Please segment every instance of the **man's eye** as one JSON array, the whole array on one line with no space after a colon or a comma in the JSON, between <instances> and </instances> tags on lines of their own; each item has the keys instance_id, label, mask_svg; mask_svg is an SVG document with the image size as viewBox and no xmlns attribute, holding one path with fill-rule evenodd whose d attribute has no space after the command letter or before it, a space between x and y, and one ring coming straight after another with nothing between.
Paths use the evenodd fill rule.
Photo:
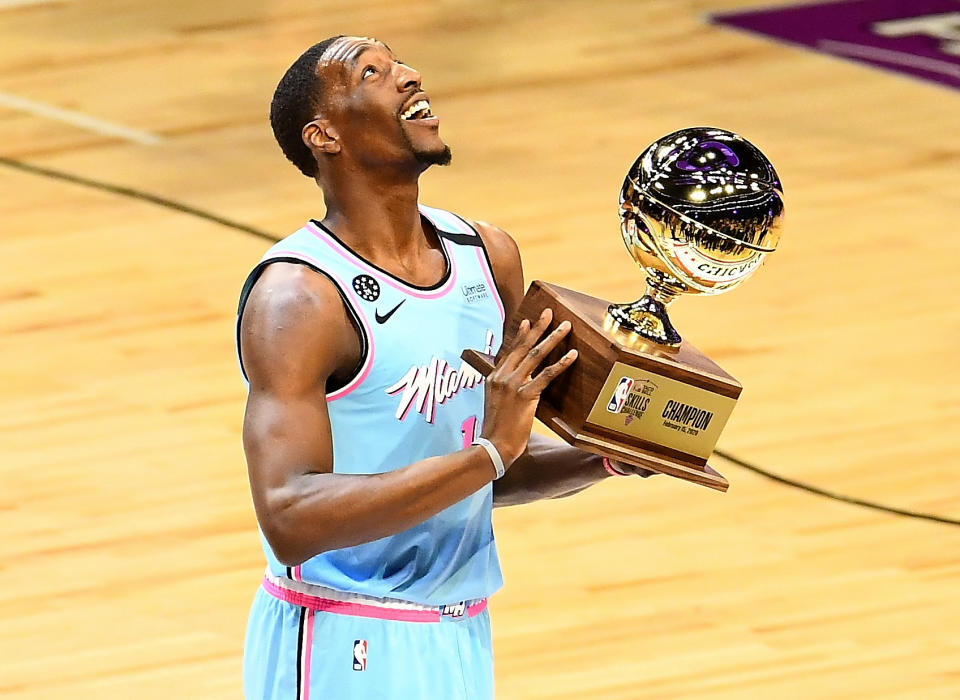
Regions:
<instances>
[{"instance_id":1,"label":"man's eye","mask_svg":"<svg viewBox=\"0 0 960 700\"><path fill-rule=\"evenodd\" d=\"M369 66L365 68L362 73L361 79L365 79L371 75L376 75L376 70L373 66Z\"/></svg>"}]
</instances>

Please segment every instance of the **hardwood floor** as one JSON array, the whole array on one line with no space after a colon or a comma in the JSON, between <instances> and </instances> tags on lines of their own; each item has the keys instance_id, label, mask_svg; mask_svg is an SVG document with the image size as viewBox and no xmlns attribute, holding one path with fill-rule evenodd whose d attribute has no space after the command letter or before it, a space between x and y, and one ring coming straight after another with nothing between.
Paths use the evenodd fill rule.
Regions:
<instances>
[{"instance_id":1,"label":"hardwood floor","mask_svg":"<svg viewBox=\"0 0 960 700\"><path fill-rule=\"evenodd\" d=\"M252 2L0 2L0 93L55 107L55 117L0 101L0 156L150 193L283 236L323 210L318 190L283 160L265 121L271 93L284 68L309 44L335 32L376 35L422 72L455 162L423 176L422 200L506 227L520 243L528 280L540 278L618 301L639 297L643 280L619 240L616 197L625 170L648 142L683 125L714 124L742 133L768 153L782 176L787 194L787 225L781 247L752 281L724 297L678 300L671 315L681 330L746 387L721 441L721 449L793 480L900 508L960 519L957 424L960 417L957 206L956 92L706 24L706 12L767 4L766 0L611 2ZM0 164L0 597L0 696L15 698L237 698L246 612L263 568L239 438L244 392L233 351L233 320L239 286L268 244L260 238L150 202ZM664 477L606 482L572 499L497 511L495 521L507 586L493 600L498 697L506 700L688 698L944 698L960 696L960 528L859 507L791 488L715 458L732 487L724 495ZM157 139L153 146L109 130L105 123Z\"/></svg>"}]
</instances>

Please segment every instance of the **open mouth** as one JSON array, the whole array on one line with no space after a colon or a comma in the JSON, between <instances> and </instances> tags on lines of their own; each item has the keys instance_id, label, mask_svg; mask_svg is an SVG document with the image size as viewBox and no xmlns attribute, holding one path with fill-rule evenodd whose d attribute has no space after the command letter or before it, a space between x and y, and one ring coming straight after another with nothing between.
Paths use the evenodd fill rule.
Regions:
<instances>
[{"instance_id":1,"label":"open mouth","mask_svg":"<svg viewBox=\"0 0 960 700\"><path fill-rule=\"evenodd\" d=\"M400 114L400 119L406 121L421 120L433 117L430 107L429 101L425 99L420 99L409 106L405 111Z\"/></svg>"}]
</instances>

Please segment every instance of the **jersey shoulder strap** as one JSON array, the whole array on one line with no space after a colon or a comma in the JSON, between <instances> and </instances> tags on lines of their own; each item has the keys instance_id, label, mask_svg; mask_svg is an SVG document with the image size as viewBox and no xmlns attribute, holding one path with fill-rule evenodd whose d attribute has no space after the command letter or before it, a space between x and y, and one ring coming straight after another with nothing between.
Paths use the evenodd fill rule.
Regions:
<instances>
[{"instance_id":1,"label":"jersey shoulder strap","mask_svg":"<svg viewBox=\"0 0 960 700\"><path fill-rule=\"evenodd\" d=\"M440 237L461 245L469 245L484 248L482 240L476 229L463 218L456 214L446 210L431 207L421 204L419 207L421 214L431 222Z\"/></svg>"}]
</instances>

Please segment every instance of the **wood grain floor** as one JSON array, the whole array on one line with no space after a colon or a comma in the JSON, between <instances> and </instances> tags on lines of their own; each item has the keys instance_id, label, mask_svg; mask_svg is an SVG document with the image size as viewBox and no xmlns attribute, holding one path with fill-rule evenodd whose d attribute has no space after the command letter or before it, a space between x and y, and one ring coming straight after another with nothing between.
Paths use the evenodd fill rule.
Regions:
<instances>
[{"instance_id":1,"label":"wood grain floor","mask_svg":"<svg viewBox=\"0 0 960 700\"><path fill-rule=\"evenodd\" d=\"M283 161L265 122L269 97L280 74L303 48L327 35L344 32L379 36L422 72L455 164L424 176L422 201L496 222L519 240L529 279L542 278L619 301L638 297L642 280L619 241L615 198L625 170L647 142L682 125L714 124L745 134L773 159L787 188L788 223L781 247L751 282L723 297L680 300L673 315L679 328L747 387L719 446L789 478L906 509L960 518L957 422L960 416L958 283L956 93L711 26L702 19L708 11L765 4L767 0L611 2L315 2L60 1L0 8L0 91L157 135L152 146L0 106L0 156L164 196L282 235L323 210L318 191ZM239 698L242 631L262 567L239 436L244 394L233 353L232 326L238 287L268 244L253 236L150 203L0 165L0 695L12 698ZM732 488L724 495L665 478L603 484L574 499L500 511L495 520L508 585L493 601L498 697L506 700L688 698L947 698L960 696L960 528L857 507L789 488L717 459Z\"/></svg>"}]
</instances>

